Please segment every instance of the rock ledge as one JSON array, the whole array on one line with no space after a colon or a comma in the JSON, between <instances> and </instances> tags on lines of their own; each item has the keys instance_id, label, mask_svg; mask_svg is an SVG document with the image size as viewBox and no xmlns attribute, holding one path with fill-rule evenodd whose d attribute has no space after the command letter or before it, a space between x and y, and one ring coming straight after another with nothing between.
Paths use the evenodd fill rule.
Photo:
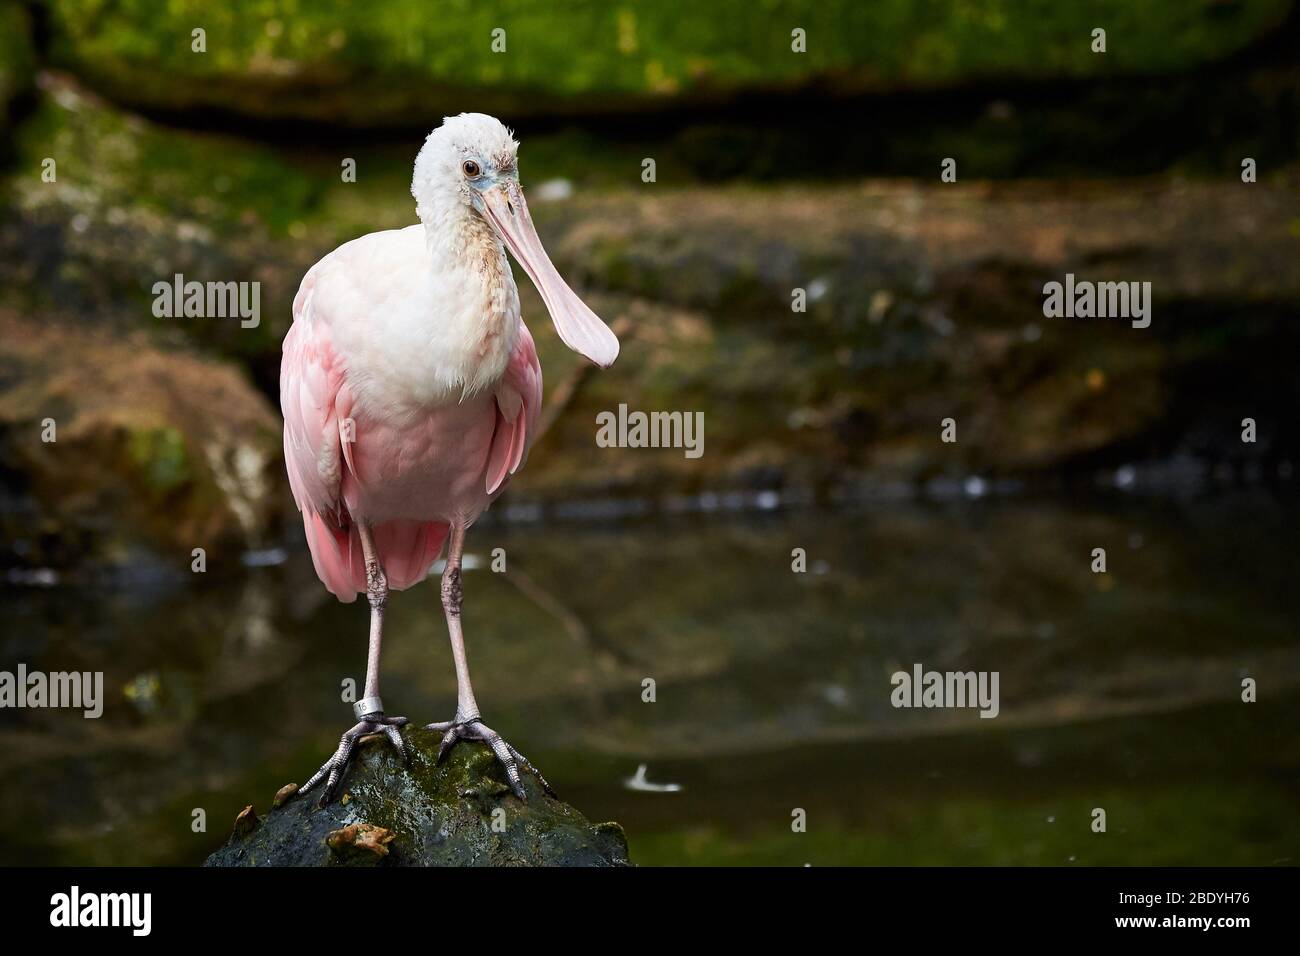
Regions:
<instances>
[{"instance_id":1,"label":"rock ledge","mask_svg":"<svg viewBox=\"0 0 1300 956\"><path fill-rule=\"evenodd\" d=\"M627 841L619 824L592 824L572 806L546 796L534 776L524 775L527 803L520 802L510 791L501 768L485 745L475 742L459 742L442 766L434 767L439 735L423 730L410 730L406 736L413 755L410 767L405 767L387 743L377 738L362 744L346 778L344 797L318 810L316 793L289 797L259 820L252 809L243 812L229 841L206 860L204 866L629 866Z\"/></svg>"}]
</instances>

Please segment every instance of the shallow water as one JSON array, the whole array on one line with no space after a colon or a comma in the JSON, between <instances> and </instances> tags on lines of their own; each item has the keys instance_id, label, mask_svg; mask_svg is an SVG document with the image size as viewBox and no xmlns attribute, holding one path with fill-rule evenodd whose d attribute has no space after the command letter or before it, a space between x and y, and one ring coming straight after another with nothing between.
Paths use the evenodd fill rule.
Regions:
<instances>
[{"instance_id":1,"label":"shallow water","mask_svg":"<svg viewBox=\"0 0 1300 956\"><path fill-rule=\"evenodd\" d=\"M1257 491L1181 502L1147 500L912 502L832 512L795 509L756 516L650 516L609 526L586 522L475 527L469 545L480 566L467 573L465 617L474 685L487 720L543 768L560 793L591 818L622 822L636 863L903 864L1267 864L1300 860L1300 664L1293 557L1300 507L1290 498ZM336 604L315 581L305 552L291 551L285 563L151 587L10 587L3 591L2 669L104 670L106 706L98 721L55 710L0 710L0 863L195 864L224 839L237 812L250 801L263 812L282 783L304 779L331 750L352 714L339 698L342 680L363 678L367 608ZM451 716L456 687L435 583L391 599L382 693L391 710L425 723ZM974 710L902 710L890 706L890 674L918 663L935 670L998 670L1000 716L981 720ZM678 792L643 792L625 785L642 763L651 783L681 785ZM1242 677L1258 678L1259 703L1240 702ZM791 572L791 549L807 549L808 573ZM1094 547L1107 549L1107 574L1089 570ZM494 547L507 550L504 575L487 568ZM1106 809L1107 832L1092 833L1093 808ZM807 833L791 832L795 808L807 811ZM656 702L642 701L643 679L655 679ZM193 832L194 810L206 811L207 832Z\"/></svg>"}]
</instances>

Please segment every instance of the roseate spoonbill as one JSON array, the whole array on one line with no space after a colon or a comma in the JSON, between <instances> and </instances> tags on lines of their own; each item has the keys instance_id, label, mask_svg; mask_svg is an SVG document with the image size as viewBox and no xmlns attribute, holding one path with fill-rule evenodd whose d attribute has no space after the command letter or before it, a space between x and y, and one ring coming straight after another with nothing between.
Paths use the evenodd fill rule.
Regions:
<instances>
[{"instance_id":1,"label":"roseate spoonbill","mask_svg":"<svg viewBox=\"0 0 1300 956\"><path fill-rule=\"evenodd\" d=\"M420 224L362 236L337 248L308 270L293 303L294 321L284 341L280 383L286 466L317 574L328 590L347 603L364 590L370 603L369 649L363 698L353 705L357 723L345 732L336 751L302 788L304 793L325 780L322 805L333 798L360 736L382 732L404 758L409 757L400 730L407 718L387 715L379 691L379 666L387 596L423 580L447 543L441 591L459 690L453 719L427 726L443 732L439 761L459 739L483 740L503 765L515 795L525 800L519 767L544 779L522 755L482 721L470 680L462 627L462 554L466 532L524 462L536 431L542 395L541 371L533 339L521 319L518 293L505 252L507 247L535 284L563 342L601 367L612 365L620 349L616 336L562 280L540 243L518 180L516 140L503 123L482 113L449 117L428 136L415 161L412 189Z\"/></svg>"}]
</instances>

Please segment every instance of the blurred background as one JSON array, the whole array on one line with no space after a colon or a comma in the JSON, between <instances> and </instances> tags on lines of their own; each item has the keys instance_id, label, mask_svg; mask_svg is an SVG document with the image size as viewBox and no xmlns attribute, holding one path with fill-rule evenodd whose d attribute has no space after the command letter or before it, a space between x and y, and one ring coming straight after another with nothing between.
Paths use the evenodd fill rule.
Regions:
<instances>
[{"instance_id":1,"label":"blurred background","mask_svg":"<svg viewBox=\"0 0 1300 956\"><path fill-rule=\"evenodd\" d=\"M196 863L224 839L237 811L318 767L350 717L337 688L364 671L365 610L335 603L315 579L283 473L277 395L279 351L299 278L320 255L358 234L415 222L409 171L422 139L447 113L487 110L516 128L533 215L556 264L624 340L618 365L593 376L556 340L532 285L519 281L547 381L548 429L508 494L470 535L466 621L476 687L487 716L590 818L620 820L639 864L1279 864L1300 856L1300 647L1294 594L1300 265L1300 8L1290 0L741 2L459 2L0 0L0 669L104 671L103 718L56 710L0 710L0 864ZM395 598L384 655L385 697L414 721L445 719L456 691L436 584ZM891 709L889 675L913 665L1001 672L1001 715ZM1152 324L1043 318L1043 284L1070 271L1081 279L1151 282ZM705 452L596 448L594 415L618 406L705 412ZM151 287L178 272L190 280L261 282L261 321L155 318ZM644 762L649 780L682 789L647 793L625 783ZM507 549L507 574L485 568L494 547ZM1108 810L1108 833L1090 832L1092 807ZM1259 680L1259 703L1239 701L1246 676ZM808 833L790 832L794 807L808 810ZM808 572L791 573L791 549L807 550ZM192 809L207 810L208 832L191 832ZM1090 571L1096 547L1107 549L1108 573ZM207 572L191 573L193 548L206 549ZM657 702L641 701L643 678L657 680Z\"/></svg>"}]
</instances>

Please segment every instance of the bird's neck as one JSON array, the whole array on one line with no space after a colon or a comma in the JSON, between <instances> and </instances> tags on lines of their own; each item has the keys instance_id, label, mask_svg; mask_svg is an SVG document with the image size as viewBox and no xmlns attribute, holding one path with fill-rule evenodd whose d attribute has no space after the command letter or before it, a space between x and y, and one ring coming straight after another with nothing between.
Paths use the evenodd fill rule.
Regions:
<instances>
[{"instance_id":1,"label":"bird's neck","mask_svg":"<svg viewBox=\"0 0 1300 956\"><path fill-rule=\"evenodd\" d=\"M483 218L462 202L447 202L432 204L420 204L418 211L424 230L426 242L435 263L458 267L465 262L478 260L484 252L494 249L501 255L500 243L491 227Z\"/></svg>"},{"instance_id":2,"label":"bird's neck","mask_svg":"<svg viewBox=\"0 0 1300 956\"><path fill-rule=\"evenodd\" d=\"M506 254L496 234L482 218L462 204L448 210L420 210L437 294L439 321L446 324L444 341L454 344L455 355L445 357L455 365L466 393L492 389L503 375L516 339L519 316L518 293Z\"/></svg>"}]
</instances>

